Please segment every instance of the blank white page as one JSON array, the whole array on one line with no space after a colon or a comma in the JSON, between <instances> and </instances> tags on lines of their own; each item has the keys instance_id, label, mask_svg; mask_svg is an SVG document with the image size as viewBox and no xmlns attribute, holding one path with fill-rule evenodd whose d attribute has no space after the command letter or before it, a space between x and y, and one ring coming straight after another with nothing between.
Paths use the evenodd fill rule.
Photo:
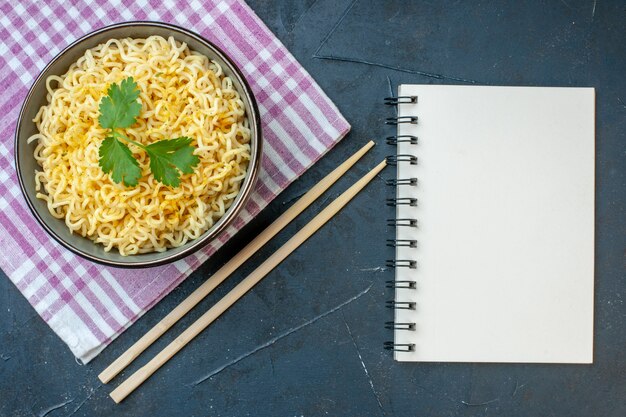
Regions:
<instances>
[{"instance_id":1,"label":"blank white page","mask_svg":"<svg viewBox=\"0 0 626 417\"><path fill-rule=\"evenodd\" d=\"M418 248L397 248L397 258L417 260L417 269L396 268L396 280L415 280L417 289L396 289L396 301L416 301L416 310L396 310L396 322L415 322L415 331L395 330L395 343L415 343L415 352L395 352L398 361L513 362L591 363L593 359L594 227L595 91L591 88L561 88L400 85L398 96L417 95L418 103L398 105L399 116L419 116L418 124L399 124L398 134L416 135L419 139L418 145L399 143L398 154L413 154L418 157L418 165L398 164L398 178L418 178L418 186L398 185L398 197L418 198L418 207L398 206L397 217L418 219L418 228L398 227L397 239L417 239Z\"/></svg>"}]
</instances>

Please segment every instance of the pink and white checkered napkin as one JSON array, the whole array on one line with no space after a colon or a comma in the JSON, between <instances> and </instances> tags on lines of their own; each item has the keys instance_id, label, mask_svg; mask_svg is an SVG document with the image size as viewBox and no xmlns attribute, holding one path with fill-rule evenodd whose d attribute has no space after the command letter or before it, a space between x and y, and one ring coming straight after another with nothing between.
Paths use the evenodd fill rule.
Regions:
<instances>
[{"instance_id":1,"label":"pink and white checkered napkin","mask_svg":"<svg viewBox=\"0 0 626 417\"><path fill-rule=\"evenodd\" d=\"M18 2L3 2L0 6L0 146L0 266L41 316L70 348L74 355L85 362L91 360L109 343L177 285L346 134L350 126L317 84L243 0L202 0L167 2L152 0L47 1L23 0ZM264 152L261 172L257 187L244 211L217 241L198 253L171 265L143 270L126 270L104 267L81 259L54 242L37 223L25 205L17 182L13 154L13 136L20 106L37 74L63 47L84 34L108 24L131 20L149 20L169 22L191 29L213 41L235 60L249 82L259 103L264 137Z\"/></svg>"}]
</instances>

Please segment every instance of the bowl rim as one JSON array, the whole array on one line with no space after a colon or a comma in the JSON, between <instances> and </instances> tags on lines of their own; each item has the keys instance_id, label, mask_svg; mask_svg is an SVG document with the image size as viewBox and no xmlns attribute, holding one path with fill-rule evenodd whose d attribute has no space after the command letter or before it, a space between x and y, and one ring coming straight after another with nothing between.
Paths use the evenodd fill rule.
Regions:
<instances>
[{"instance_id":1,"label":"bowl rim","mask_svg":"<svg viewBox=\"0 0 626 417\"><path fill-rule=\"evenodd\" d=\"M21 106L15 129L14 140L14 156L17 175L20 189L29 209L37 221L51 237L67 249L85 259L103 265L121 268L135 269L153 267L168 264L184 258L204 247L228 227L245 206L254 190L259 174L263 148L260 115L257 103L251 88L238 65L219 47L202 36L190 30L174 24L154 21L128 21L105 26L85 34L68 45L52 58L40 72L33 82ZM233 203L222 217L199 237L191 242L189 246L178 253L167 255L168 248L163 253L164 257L151 260L135 262L129 262L107 259L84 251L74 246L59 236L51 229L40 215L26 192L26 186L18 156L20 147L19 133L22 125L25 111L34 93L34 88L40 82L47 70L69 50L92 37L110 31L129 26L141 26L165 28L193 38L213 50L218 57L230 66L230 69L239 80L249 101L250 113L248 117L249 123L254 124L256 135L256 154L251 155L247 173L241 188ZM129 260L133 257L138 255L129 255Z\"/></svg>"}]
</instances>

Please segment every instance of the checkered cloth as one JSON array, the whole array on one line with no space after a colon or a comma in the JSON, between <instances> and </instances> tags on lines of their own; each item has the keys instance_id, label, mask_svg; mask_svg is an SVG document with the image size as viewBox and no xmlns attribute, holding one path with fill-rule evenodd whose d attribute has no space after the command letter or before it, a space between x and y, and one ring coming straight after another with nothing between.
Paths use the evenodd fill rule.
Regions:
<instances>
[{"instance_id":1,"label":"checkered cloth","mask_svg":"<svg viewBox=\"0 0 626 417\"><path fill-rule=\"evenodd\" d=\"M0 7L0 84L2 88L0 99L0 266L40 315L70 348L76 357L87 362L96 356L103 348L176 286L348 132L349 125L318 85L246 4L240 0L204 0L180 1L170 4L161 0L105 0L81 2L69 0L21 0L17 2L2 1ZM214 42L231 56L242 70L251 86L259 105L264 136L264 155L258 184L244 211L219 239L198 253L171 265L143 270L127 270L103 267L77 257L53 241L37 223L27 208L18 186L13 155L14 132L20 106L39 71L64 47L82 35L106 25L128 20L149 20L169 22L193 30Z\"/></svg>"}]
</instances>

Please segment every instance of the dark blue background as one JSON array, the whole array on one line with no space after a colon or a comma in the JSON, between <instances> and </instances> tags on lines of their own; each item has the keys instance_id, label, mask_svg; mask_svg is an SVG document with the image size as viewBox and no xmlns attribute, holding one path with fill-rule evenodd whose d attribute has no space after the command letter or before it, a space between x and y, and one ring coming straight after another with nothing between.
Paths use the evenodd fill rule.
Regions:
<instances>
[{"instance_id":1,"label":"dark blue background","mask_svg":"<svg viewBox=\"0 0 626 417\"><path fill-rule=\"evenodd\" d=\"M301 416L425 415L430 416L626 416L625 198L626 194L626 4L622 1L593 0L513 1L386 1L310 0L298 2L254 0L251 6L320 84L353 126L350 134L225 247L87 366L81 366L4 275L0 280L0 416L36 416L68 401L72 401L49 412L48 416ZM384 221L394 213L383 203L392 193L380 178L240 301L119 406L114 404L107 393L151 357L309 220L323 206L392 150L381 140L393 131L381 122L394 111L380 103L400 83L421 83L564 86L593 86L597 91L596 270L595 346L594 365L472 364L398 364L381 345L393 336L382 325L393 316L383 303L392 296L383 284L394 272L377 268L394 255L384 242L394 234ZM371 138L379 144L333 188L110 385L100 385L97 374L290 205L292 201ZM200 384L193 383L227 364L223 370ZM394 175L388 168L381 177Z\"/></svg>"}]
</instances>

